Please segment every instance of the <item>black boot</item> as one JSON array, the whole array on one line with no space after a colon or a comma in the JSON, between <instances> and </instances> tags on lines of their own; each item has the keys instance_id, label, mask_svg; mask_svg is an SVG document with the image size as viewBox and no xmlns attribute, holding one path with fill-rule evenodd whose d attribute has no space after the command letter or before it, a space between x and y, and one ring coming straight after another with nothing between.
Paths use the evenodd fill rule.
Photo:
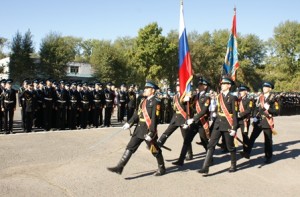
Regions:
<instances>
[{"instance_id":1,"label":"black boot","mask_svg":"<svg viewBox=\"0 0 300 197\"><path fill-rule=\"evenodd\" d=\"M192 160L193 158L193 153L191 144L188 146L187 153L185 160L188 161Z\"/></svg>"},{"instance_id":2,"label":"black boot","mask_svg":"<svg viewBox=\"0 0 300 197\"><path fill-rule=\"evenodd\" d=\"M166 171L164 163L164 159L162 153L159 153L156 158L157 160L158 165L158 169L154 174L154 176L159 176L164 175Z\"/></svg>"},{"instance_id":3,"label":"black boot","mask_svg":"<svg viewBox=\"0 0 300 197\"><path fill-rule=\"evenodd\" d=\"M248 159L250 159L250 156L247 152L243 151L244 152L240 152L240 155L245 158Z\"/></svg>"},{"instance_id":4,"label":"black boot","mask_svg":"<svg viewBox=\"0 0 300 197\"><path fill-rule=\"evenodd\" d=\"M199 173L204 174L208 174L209 170L209 166L211 162L213 154L213 151L209 149L206 154L206 156L203 164L202 169L198 170Z\"/></svg>"},{"instance_id":5,"label":"black boot","mask_svg":"<svg viewBox=\"0 0 300 197\"><path fill-rule=\"evenodd\" d=\"M132 154L132 152L130 150L126 149L122 157L117 166L109 168L107 168L109 171L114 172L118 174L122 174L123 169L125 165L126 165L130 158Z\"/></svg>"},{"instance_id":6,"label":"black boot","mask_svg":"<svg viewBox=\"0 0 300 197\"><path fill-rule=\"evenodd\" d=\"M229 169L230 174L231 173L236 171L236 152L230 152L231 158L231 165Z\"/></svg>"},{"instance_id":7,"label":"black boot","mask_svg":"<svg viewBox=\"0 0 300 197\"><path fill-rule=\"evenodd\" d=\"M162 147L166 141L168 137L168 136L164 134L163 133L159 139L158 138L157 145L160 147Z\"/></svg>"},{"instance_id":8,"label":"black boot","mask_svg":"<svg viewBox=\"0 0 300 197\"><path fill-rule=\"evenodd\" d=\"M187 152L188 146L184 144L183 145L182 149L180 155L180 156L178 160L174 162L172 162L173 165L182 166L184 163L185 156Z\"/></svg>"}]
</instances>

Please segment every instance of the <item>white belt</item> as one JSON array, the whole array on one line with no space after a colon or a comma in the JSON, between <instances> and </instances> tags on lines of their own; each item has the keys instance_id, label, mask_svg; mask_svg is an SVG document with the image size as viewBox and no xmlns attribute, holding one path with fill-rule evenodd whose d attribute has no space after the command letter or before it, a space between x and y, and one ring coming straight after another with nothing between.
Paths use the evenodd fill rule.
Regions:
<instances>
[{"instance_id":1,"label":"white belt","mask_svg":"<svg viewBox=\"0 0 300 197\"><path fill-rule=\"evenodd\" d=\"M85 104L90 103L87 101L80 101Z\"/></svg>"},{"instance_id":2,"label":"white belt","mask_svg":"<svg viewBox=\"0 0 300 197\"><path fill-rule=\"evenodd\" d=\"M70 100L70 102L77 102L77 100Z\"/></svg>"},{"instance_id":3,"label":"white belt","mask_svg":"<svg viewBox=\"0 0 300 197\"><path fill-rule=\"evenodd\" d=\"M112 102L112 100L108 100L106 99L107 102Z\"/></svg>"},{"instance_id":4,"label":"white belt","mask_svg":"<svg viewBox=\"0 0 300 197\"><path fill-rule=\"evenodd\" d=\"M63 103L67 102L62 100L57 100L57 102Z\"/></svg>"},{"instance_id":5,"label":"white belt","mask_svg":"<svg viewBox=\"0 0 300 197\"><path fill-rule=\"evenodd\" d=\"M15 101L10 101L4 100L5 103L13 103Z\"/></svg>"},{"instance_id":6,"label":"white belt","mask_svg":"<svg viewBox=\"0 0 300 197\"><path fill-rule=\"evenodd\" d=\"M125 100L120 100L120 102L125 102Z\"/></svg>"},{"instance_id":7,"label":"white belt","mask_svg":"<svg viewBox=\"0 0 300 197\"><path fill-rule=\"evenodd\" d=\"M94 100L94 102L100 102L102 100Z\"/></svg>"},{"instance_id":8,"label":"white belt","mask_svg":"<svg viewBox=\"0 0 300 197\"><path fill-rule=\"evenodd\" d=\"M50 101L52 101L52 98L48 98L46 97L43 99Z\"/></svg>"}]
</instances>

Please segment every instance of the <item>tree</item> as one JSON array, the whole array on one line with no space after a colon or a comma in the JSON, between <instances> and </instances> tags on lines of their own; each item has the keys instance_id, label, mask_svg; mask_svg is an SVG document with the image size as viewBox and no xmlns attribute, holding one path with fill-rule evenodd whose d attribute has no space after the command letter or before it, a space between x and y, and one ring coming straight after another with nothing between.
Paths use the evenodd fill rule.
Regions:
<instances>
[{"instance_id":1,"label":"tree","mask_svg":"<svg viewBox=\"0 0 300 197\"><path fill-rule=\"evenodd\" d=\"M41 64L40 68L40 72L41 72L43 76L49 77L58 78L60 79L65 77L66 73L67 63L74 60L75 59L76 51L73 44L69 42L68 41L68 40L56 33L50 33L43 39L41 44L40 51Z\"/></svg>"},{"instance_id":2,"label":"tree","mask_svg":"<svg viewBox=\"0 0 300 197\"><path fill-rule=\"evenodd\" d=\"M22 40L22 63L24 67L22 69L25 76L32 78L35 74L36 73L32 72L35 68L34 62L31 55L34 53L33 43L32 39L32 35L29 29L25 34Z\"/></svg>"},{"instance_id":3,"label":"tree","mask_svg":"<svg viewBox=\"0 0 300 197\"><path fill-rule=\"evenodd\" d=\"M32 73L32 69L34 68L33 60L30 58L32 53L34 52L32 37L30 30L28 30L22 38L21 32L17 32L12 42L11 49L9 68L10 73L9 74L10 78L14 78L15 82L20 82L25 78L32 77L34 73Z\"/></svg>"},{"instance_id":4,"label":"tree","mask_svg":"<svg viewBox=\"0 0 300 197\"><path fill-rule=\"evenodd\" d=\"M125 81L127 77L125 67L126 64L123 57L121 52L108 41L99 41L94 47L91 57L90 62L93 66L95 73L94 72L94 77L103 82L106 82L111 81L116 83L120 83Z\"/></svg>"},{"instance_id":5,"label":"tree","mask_svg":"<svg viewBox=\"0 0 300 197\"><path fill-rule=\"evenodd\" d=\"M179 69L179 64L178 49L179 51L178 31L172 30L168 33L166 39L168 43L168 48L166 48L166 52L167 58L165 65L163 68L164 69L163 71L170 86L174 91L175 89L175 85L179 76L178 77Z\"/></svg>"},{"instance_id":6,"label":"tree","mask_svg":"<svg viewBox=\"0 0 300 197\"><path fill-rule=\"evenodd\" d=\"M219 81L222 74L222 67L226 51L226 45L229 35L229 31L225 30L220 30L218 31L214 31L211 35L208 31L200 35L195 32L189 35L189 38L192 37L190 44L191 58L195 76L194 81L196 84L198 81L198 77L202 76L208 79L211 82L213 90L218 88Z\"/></svg>"},{"instance_id":7,"label":"tree","mask_svg":"<svg viewBox=\"0 0 300 197\"><path fill-rule=\"evenodd\" d=\"M3 51L4 46L7 44L7 39L2 37L0 37L0 59L4 58L6 56Z\"/></svg>"},{"instance_id":8,"label":"tree","mask_svg":"<svg viewBox=\"0 0 300 197\"><path fill-rule=\"evenodd\" d=\"M139 85L144 84L146 78L151 79L158 82L165 77L164 68L168 63L168 58L169 58L167 53L170 46L170 44L165 37L161 35L162 33L162 28L158 27L157 23L152 23L139 30L138 36L135 41L132 51L130 55L130 61L129 63L131 67L130 75L134 77L136 81Z\"/></svg>"},{"instance_id":9,"label":"tree","mask_svg":"<svg viewBox=\"0 0 300 197\"><path fill-rule=\"evenodd\" d=\"M90 40L85 40L80 43L81 53L80 59L81 57L81 59L77 61L84 62L90 62L90 59L92 54L93 48L97 45L95 44L99 42L98 41L94 39L88 39Z\"/></svg>"},{"instance_id":10,"label":"tree","mask_svg":"<svg viewBox=\"0 0 300 197\"><path fill-rule=\"evenodd\" d=\"M248 86L252 89L254 90L258 90L260 88L262 80L262 75L261 71L264 67L263 63L266 55L266 51L265 44L259 37L253 34L248 34L250 35L240 36L238 40L239 63L240 67L238 71L237 72L237 80Z\"/></svg>"},{"instance_id":11,"label":"tree","mask_svg":"<svg viewBox=\"0 0 300 197\"><path fill-rule=\"evenodd\" d=\"M274 38L270 39L267 44L268 48L268 53L270 54L266 59L266 63L264 79L273 81L276 83L275 90L282 91L299 91L300 89L298 81L299 81L300 74L300 23L296 22L287 21L274 28Z\"/></svg>"}]
</instances>

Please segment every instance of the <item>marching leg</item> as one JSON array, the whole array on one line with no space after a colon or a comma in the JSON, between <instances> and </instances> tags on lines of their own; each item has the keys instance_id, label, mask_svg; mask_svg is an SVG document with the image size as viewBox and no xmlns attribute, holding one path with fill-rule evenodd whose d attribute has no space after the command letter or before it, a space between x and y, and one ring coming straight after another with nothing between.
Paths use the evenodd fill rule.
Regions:
<instances>
[{"instance_id":1,"label":"marching leg","mask_svg":"<svg viewBox=\"0 0 300 197\"><path fill-rule=\"evenodd\" d=\"M209 165L210 165L213 154L213 150L209 149L208 149L205 159L204 163L203 164L202 169L198 170L199 173L204 174L208 174L209 170Z\"/></svg>"},{"instance_id":2,"label":"marching leg","mask_svg":"<svg viewBox=\"0 0 300 197\"><path fill-rule=\"evenodd\" d=\"M191 144L188 146L187 153L185 160L188 161L192 160L193 159L193 155L192 146Z\"/></svg>"},{"instance_id":3,"label":"marching leg","mask_svg":"<svg viewBox=\"0 0 300 197\"><path fill-rule=\"evenodd\" d=\"M235 172L236 170L236 152L234 151L232 152L230 152L231 158L231 165L229 169L230 174L231 172Z\"/></svg>"},{"instance_id":4,"label":"marching leg","mask_svg":"<svg viewBox=\"0 0 300 197\"><path fill-rule=\"evenodd\" d=\"M158 169L154 174L154 176L159 176L164 175L166 171L164 163L164 159L162 154L160 151L156 157L158 165Z\"/></svg>"},{"instance_id":5,"label":"marching leg","mask_svg":"<svg viewBox=\"0 0 300 197\"><path fill-rule=\"evenodd\" d=\"M187 152L188 148L189 147L185 144L183 144L181 151L180 156L178 160L174 162L172 162L173 165L182 166L184 163L185 156Z\"/></svg>"},{"instance_id":6,"label":"marching leg","mask_svg":"<svg viewBox=\"0 0 300 197\"><path fill-rule=\"evenodd\" d=\"M121 175L123 170L125 166L129 160L132 154L132 152L130 150L126 149L122 157L117 166L113 167L107 168L109 171L114 172Z\"/></svg>"}]
</instances>

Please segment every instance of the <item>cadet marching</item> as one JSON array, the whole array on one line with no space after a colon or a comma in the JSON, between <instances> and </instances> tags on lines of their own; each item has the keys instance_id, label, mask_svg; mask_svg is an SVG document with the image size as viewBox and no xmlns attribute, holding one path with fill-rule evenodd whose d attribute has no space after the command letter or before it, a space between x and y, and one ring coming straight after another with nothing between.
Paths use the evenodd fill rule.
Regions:
<instances>
[{"instance_id":1,"label":"cadet marching","mask_svg":"<svg viewBox=\"0 0 300 197\"><path fill-rule=\"evenodd\" d=\"M150 151L157 161L158 169L155 175L160 176L167 172L164 164L163 153L164 144L174 131L180 128L184 140L178 159L173 165L184 166L184 160L193 160L192 142L198 132L200 141L196 144L201 144L206 152L205 160L198 172L205 175L209 173L209 169L213 164L213 153L221 138L223 149L230 152L230 165L227 171L232 172L238 171L236 152L237 142L242 145L241 156L250 159L252 149L255 145L256 138L263 132L265 139L265 164L271 163L273 152L272 136L276 134L273 117L279 115L289 115L300 114L300 93L284 93L272 92L274 85L270 82L263 82L261 93L250 93L247 86L241 85L237 88L237 92L232 92L234 83L229 77L223 77L220 83L220 94L210 90L210 82L203 77L199 79L197 88L193 93L180 99L178 83L174 94L169 88L163 93L153 81L146 82L144 91L138 91L138 87L133 84L128 85L124 83L118 89L112 82L102 83L98 82L90 83L69 82L62 80L56 82L50 78L43 80L33 80L25 79L19 90L12 89L13 79L1 80L0 101L0 131L4 134L14 134L14 113L21 113L21 128L22 132L66 130L111 127L112 114L116 111L118 124L125 122L123 129L128 129L132 126L137 125L121 159L115 167L108 168L108 170L121 174L129 159L143 141L145 141ZM169 124L168 128L158 137L157 124ZM237 132L241 132L242 139L237 138ZM20 112L16 111L17 102L20 108ZM253 126L253 131L249 131L251 122Z\"/></svg>"}]
</instances>

